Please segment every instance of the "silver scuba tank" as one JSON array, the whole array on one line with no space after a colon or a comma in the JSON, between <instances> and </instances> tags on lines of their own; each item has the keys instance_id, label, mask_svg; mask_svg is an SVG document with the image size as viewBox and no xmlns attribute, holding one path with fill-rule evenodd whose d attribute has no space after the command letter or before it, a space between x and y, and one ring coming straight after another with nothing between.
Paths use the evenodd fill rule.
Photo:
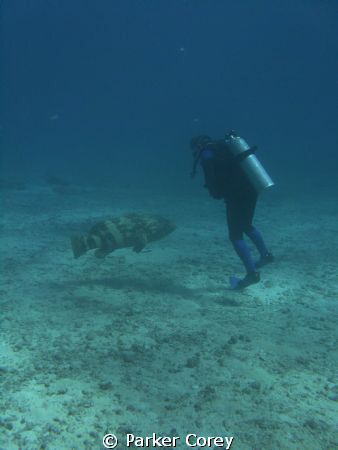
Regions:
<instances>
[{"instance_id":1,"label":"silver scuba tank","mask_svg":"<svg viewBox=\"0 0 338 450\"><path fill-rule=\"evenodd\" d=\"M255 148L250 147L246 141L231 130L225 137L225 141L233 155L238 159L239 163L257 192L259 192L273 186L274 183L262 165L254 154Z\"/></svg>"}]
</instances>

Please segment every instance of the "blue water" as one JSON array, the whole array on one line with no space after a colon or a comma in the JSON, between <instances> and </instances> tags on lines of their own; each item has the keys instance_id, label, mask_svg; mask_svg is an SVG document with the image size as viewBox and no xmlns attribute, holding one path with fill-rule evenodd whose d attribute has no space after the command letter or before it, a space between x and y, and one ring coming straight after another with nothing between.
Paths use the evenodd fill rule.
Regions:
<instances>
[{"instance_id":1,"label":"blue water","mask_svg":"<svg viewBox=\"0 0 338 450\"><path fill-rule=\"evenodd\" d=\"M300 184L306 182L308 171L318 176L319 169L333 177L337 160L337 65L338 41L336 21L337 5L335 1L244 1L185 1L101 0L97 2L79 1L5 1L1 5L2 49L2 80L1 125L3 156L9 170L26 174L48 170L62 171L70 176L90 178L103 172L107 176L142 177L142 173L161 179L168 171L179 178L185 176L190 156L186 150L191 136L203 132L220 138L228 130L234 128L260 147L267 164L285 179L285 168L296 174L300 171Z\"/></svg>"},{"instance_id":2,"label":"blue water","mask_svg":"<svg viewBox=\"0 0 338 450\"><path fill-rule=\"evenodd\" d=\"M0 199L1 203L0 348L0 449L101 449L103 434L115 432L123 444L127 433L139 436L180 436L179 448L186 448L185 435L235 437L231 448L241 450L261 449L337 449L337 307L338 81L338 2L331 0L1 0L0 78ZM229 275L242 276L243 268L227 239L224 205L211 199L204 188L201 167L195 180L190 179L192 160L189 146L190 138L204 133L220 139L232 128L258 149L257 155L277 185L259 200L256 220L276 261L262 270L260 283L237 295L227 289ZM99 261L90 253L74 261L68 237L75 233L85 233L98 221L129 212L162 214L177 224L175 232L136 255L129 250L119 250Z\"/></svg>"}]
</instances>

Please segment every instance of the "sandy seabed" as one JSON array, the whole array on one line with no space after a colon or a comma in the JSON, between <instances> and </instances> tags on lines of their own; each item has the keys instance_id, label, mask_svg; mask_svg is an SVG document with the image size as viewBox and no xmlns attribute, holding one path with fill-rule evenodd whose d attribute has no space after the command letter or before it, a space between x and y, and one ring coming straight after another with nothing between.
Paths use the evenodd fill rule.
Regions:
<instances>
[{"instance_id":1,"label":"sandy seabed","mask_svg":"<svg viewBox=\"0 0 338 450\"><path fill-rule=\"evenodd\" d=\"M176 448L186 448L185 435L233 437L231 450L298 449L338 449L337 311L338 297L338 213L337 198L265 194L258 205L256 225L262 231L276 258L274 263L262 269L260 283L240 292L229 291L228 280L229 275L243 275L242 268L227 239L224 208L221 202L213 201L202 192L192 195L176 196L168 191L155 194L149 189L135 191L127 187L33 186L4 186L0 192L3 209L1 230L0 341L0 376L1 388L0 449L103 449L102 437L113 432L120 440L117 448L126 449L126 435L179 437ZM71 234L86 230L99 219L124 214L128 212L159 213L175 221L178 230L137 255L128 249L116 251L101 261L89 253L77 260L72 257L69 240Z\"/></svg>"}]
</instances>

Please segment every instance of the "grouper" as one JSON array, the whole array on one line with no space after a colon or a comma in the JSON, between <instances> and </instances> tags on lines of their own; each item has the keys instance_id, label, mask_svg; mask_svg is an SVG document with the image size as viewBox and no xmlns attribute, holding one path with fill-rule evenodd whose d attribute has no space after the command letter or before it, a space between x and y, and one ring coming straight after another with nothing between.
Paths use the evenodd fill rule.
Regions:
<instances>
[{"instance_id":1,"label":"grouper","mask_svg":"<svg viewBox=\"0 0 338 450\"><path fill-rule=\"evenodd\" d=\"M102 258L117 249L126 248L130 247L137 253L141 252L148 243L161 239L170 234L176 227L174 223L167 219L156 215L149 215L133 213L98 222L90 230L88 234L81 234L71 237L71 245L74 257L77 258L83 255L89 250L95 249L95 257Z\"/></svg>"}]
</instances>

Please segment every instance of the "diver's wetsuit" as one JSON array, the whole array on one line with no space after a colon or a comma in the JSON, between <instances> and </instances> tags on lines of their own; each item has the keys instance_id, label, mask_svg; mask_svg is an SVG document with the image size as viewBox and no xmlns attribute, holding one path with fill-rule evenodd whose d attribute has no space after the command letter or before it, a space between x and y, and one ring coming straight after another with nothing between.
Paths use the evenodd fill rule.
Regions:
<instances>
[{"instance_id":1,"label":"diver's wetsuit","mask_svg":"<svg viewBox=\"0 0 338 450\"><path fill-rule=\"evenodd\" d=\"M210 141L201 151L200 156L201 164L203 168L205 177L205 186L213 198L220 199L224 199L227 211L227 221L230 239L236 252L242 261L247 271L247 276L242 280L236 280L236 288L242 288L259 281L259 273L255 270L273 259L272 255L268 251L261 235L257 229L252 225L258 195L239 163L227 147L225 141ZM252 258L250 250L243 238L244 233L251 239L260 254L261 258L256 264Z\"/></svg>"},{"instance_id":2,"label":"diver's wetsuit","mask_svg":"<svg viewBox=\"0 0 338 450\"><path fill-rule=\"evenodd\" d=\"M255 190L237 161L227 148L225 142L214 142L203 149L201 155L201 164L203 168L205 177L205 186L208 190L211 196L218 199L224 199L227 207L227 220L229 232L229 237L232 242L243 238L243 233L249 235L253 228L252 222L257 201L257 194Z\"/></svg>"}]
</instances>

